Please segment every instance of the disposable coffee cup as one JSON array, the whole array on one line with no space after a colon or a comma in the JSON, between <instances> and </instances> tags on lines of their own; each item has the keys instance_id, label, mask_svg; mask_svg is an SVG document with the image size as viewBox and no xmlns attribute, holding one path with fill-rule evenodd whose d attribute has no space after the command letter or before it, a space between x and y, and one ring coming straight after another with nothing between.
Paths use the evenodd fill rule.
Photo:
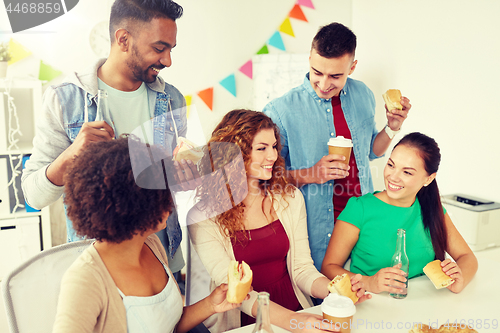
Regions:
<instances>
[{"instance_id":1,"label":"disposable coffee cup","mask_svg":"<svg viewBox=\"0 0 500 333\"><path fill-rule=\"evenodd\" d=\"M321 305L321 307L323 314L323 319L329 322L329 328L339 328L341 333L350 333L353 322L353 317L356 311L356 308L351 299L345 296L341 296L337 294L332 293L326 297Z\"/></svg>"},{"instance_id":2,"label":"disposable coffee cup","mask_svg":"<svg viewBox=\"0 0 500 333\"><path fill-rule=\"evenodd\" d=\"M345 160L341 162L346 164L350 164L349 163L351 152L353 146L352 141L351 139L345 138L342 136L338 136L334 138L330 138L328 142L329 154L336 154L345 156Z\"/></svg>"}]
</instances>

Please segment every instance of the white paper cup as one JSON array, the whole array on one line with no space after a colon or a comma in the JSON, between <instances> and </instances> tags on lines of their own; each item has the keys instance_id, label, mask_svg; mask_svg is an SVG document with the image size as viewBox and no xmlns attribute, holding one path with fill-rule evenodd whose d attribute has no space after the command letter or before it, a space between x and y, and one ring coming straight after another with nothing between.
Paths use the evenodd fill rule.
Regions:
<instances>
[{"instance_id":1,"label":"white paper cup","mask_svg":"<svg viewBox=\"0 0 500 333\"><path fill-rule=\"evenodd\" d=\"M345 156L345 160L341 162L348 164L349 164L350 157L353 144L351 139L344 138L343 136L337 136L339 137L332 138L328 141L329 153L330 154L336 154Z\"/></svg>"},{"instance_id":2,"label":"white paper cup","mask_svg":"<svg viewBox=\"0 0 500 333\"><path fill-rule=\"evenodd\" d=\"M347 297L332 293L326 297L321 305L323 315L323 319L329 321L332 328L339 328L341 333L350 333L352 324L353 317L356 311L356 308L351 299Z\"/></svg>"}]
</instances>

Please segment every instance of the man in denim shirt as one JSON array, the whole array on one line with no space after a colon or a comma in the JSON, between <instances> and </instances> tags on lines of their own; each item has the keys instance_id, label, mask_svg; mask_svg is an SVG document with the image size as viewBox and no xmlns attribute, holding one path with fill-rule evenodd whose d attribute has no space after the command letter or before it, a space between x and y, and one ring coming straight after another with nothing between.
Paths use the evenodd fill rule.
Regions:
<instances>
[{"instance_id":1,"label":"man in denim shirt","mask_svg":"<svg viewBox=\"0 0 500 333\"><path fill-rule=\"evenodd\" d=\"M177 143L176 135L185 136L187 129L185 99L175 87L166 83L158 74L160 70L171 65L171 50L176 44L177 27L175 22L182 14L182 7L172 1L161 0L133 1L116 0L111 8L110 24L111 50L108 59L101 59L84 72L71 74L63 83L48 88L44 95L41 116L38 120L32 155L22 174L22 186L25 197L30 206L40 209L54 202L62 195L64 188L63 176L66 168L80 151L93 142L111 140L124 133L130 133L142 125L151 129L155 144L161 145L170 156ZM178 272L184 265L180 244L182 235L176 212L167 220L167 228L158 233L170 258L169 265L173 272ZM97 114L97 90L105 90L108 94L109 114ZM67 220L68 241L79 240L73 229L71 221Z\"/></svg>"},{"instance_id":2,"label":"man in denim shirt","mask_svg":"<svg viewBox=\"0 0 500 333\"><path fill-rule=\"evenodd\" d=\"M283 147L281 153L285 160L288 171L302 191L306 202L309 239L312 257L316 268L320 270L333 228L335 219L344 207L349 197L373 192L373 185L368 161L382 156L388 148L393 137L400 129L411 106L407 98L400 99L404 110L386 110L388 122L381 132L376 129L374 118L375 110L375 101L373 93L364 83L347 77L354 72L357 63L355 59L356 37L351 30L339 23L333 23L321 28L313 39L309 60L310 64L310 71L306 76L302 85L291 90L285 95L270 102L263 110L280 128ZM340 155L328 154L328 140L337 136L342 136L352 139L353 147L349 165L342 163L345 158Z\"/></svg>"}]
</instances>

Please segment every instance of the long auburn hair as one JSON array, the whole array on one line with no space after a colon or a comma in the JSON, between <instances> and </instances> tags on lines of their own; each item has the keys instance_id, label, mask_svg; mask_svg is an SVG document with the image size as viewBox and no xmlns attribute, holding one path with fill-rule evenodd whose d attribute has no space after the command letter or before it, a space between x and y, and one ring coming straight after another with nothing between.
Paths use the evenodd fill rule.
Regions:
<instances>
[{"instance_id":1,"label":"long auburn hair","mask_svg":"<svg viewBox=\"0 0 500 333\"><path fill-rule=\"evenodd\" d=\"M248 194L247 175L251 162L252 144L256 134L265 129L273 129L277 142L277 159L274 164L270 180L259 180L259 187L266 198L269 195L273 203L276 195L280 195L285 199L293 195L294 187L287 178L284 160L280 155L281 147L279 129L268 116L261 112L242 109L236 109L226 114L214 130L199 165L200 174L216 173L216 177L205 177L195 195L200 199L201 209L211 213L215 212L219 213L214 219L219 226L222 233L236 241L236 231L245 230L243 219L245 204L236 198L243 199ZM241 151L243 165L231 163L239 157ZM224 145L217 153L214 148L218 143L233 143ZM232 202L228 206L227 196L228 192ZM245 173L241 175L244 167ZM263 210L264 214L269 213Z\"/></svg>"},{"instance_id":2,"label":"long auburn hair","mask_svg":"<svg viewBox=\"0 0 500 333\"><path fill-rule=\"evenodd\" d=\"M421 207L421 213L425 229L429 231L436 259L445 260L445 252L447 248L447 237L444 219L444 214L436 178L429 185L421 188L417 194L418 199ZM419 132L413 132L402 138L394 148L400 145L404 145L416 149L424 162L425 171L430 175L438 171L441 158L440 150L435 140Z\"/></svg>"}]
</instances>

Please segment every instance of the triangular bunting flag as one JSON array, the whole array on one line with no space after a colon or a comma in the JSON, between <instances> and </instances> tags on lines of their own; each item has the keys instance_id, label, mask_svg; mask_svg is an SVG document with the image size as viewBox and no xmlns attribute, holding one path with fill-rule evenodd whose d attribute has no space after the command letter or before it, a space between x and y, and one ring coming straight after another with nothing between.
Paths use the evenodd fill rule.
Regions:
<instances>
[{"instance_id":1,"label":"triangular bunting flag","mask_svg":"<svg viewBox=\"0 0 500 333\"><path fill-rule=\"evenodd\" d=\"M187 95L186 97L185 95L186 104L186 108L187 118L189 118L191 108L192 100L192 95Z\"/></svg>"},{"instance_id":2,"label":"triangular bunting flag","mask_svg":"<svg viewBox=\"0 0 500 333\"><path fill-rule=\"evenodd\" d=\"M267 46L268 45L264 45L256 54L268 54L269 52Z\"/></svg>"},{"instance_id":3,"label":"triangular bunting flag","mask_svg":"<svg viewBox=\"0 0 500 333\"><path fill-rule=\"evenodd\" d=\"M197 94L212 111L213 101L213 87L212 87L201 91Z\"/></svg>"},{"instance_id":4,"label":"triangular bunting flag","mask_svg":"<svg viewBox=\"0 0 500 333\"><path fill-rule=\"evenodd\" d=\"M62 74L62 72L45 63L42 61L40 61L39 77L38 78L39 80L48 82L52 80Z\"/></svg>"},{"instance_id":5,"label":"triangular bunting flag","mask_svg":"<svg viewBox=\"0 0 500 333\"><path fill-rule=\"evenodd\" d=\"M297 4L303 6L314 9L314 7L311 0L297 0Z\"/></svg>"},{"instance_id":6,"label":"triangular bunting flag","mask_svg":"<svg viewBox=\"0 0 500 333\"><path fill-rule=\"evenodd\" d=\"M290 12L288 17L308 22L301 8L297 3Z\"/></svg>"},{"instance_id":7,"label":"triangular bunting flag","mask_svg":"<svg viewBox=\"0 0 500 333\"><path fill-rule=\"evenodd\" d=\"M289 17L287 17L280 26L279 31L287 34L293 37L295 37L291 24Z\"/></svg>"},{"instance_id":8,"label":"triangular bunting flag","mask_svg":"<svg viewBox=\"0 0 500 333\"><path fill-rule=\"evenodd\" d=\"M273 35L268 41L268 44L277 48L284 51L286 50L281 36L279 32L277 30Z\"/></svg>"},{"instance_id":9,"label":"triangular bunting flag","mask_svg":"<svg viewBox=\"0 0 500 333\"><path fill-rule=\"evenodd\" d=\"M10 65L14 63L27 57L33 53L27 49L22 45L17 42L13 39L10 39L9 44L9 49L11 57L11 60L7 63Z\"/></svg>"},{"instance_id":10,"label":"triangular bunting flag","mask_svg":"<svg viewBox=\"0 0 500 333\"><path fill-rule=\"evenodd\" d=\"M235 75L233 74L231 74L219 82L223 87L236 97L236 90Z\"/></svg>"},{"instance_id":11,"label":"triangular bunting flag","mask_svg":"<svg viewBox=\"0 0 500 333\"><path fill-rule=\"evenodd\" d=\"M244 65L239 68L240 72L241 72L247 76L251 79L253 78L253 65L252 60L248 60Z\"/></svg>"}]
</instances>

